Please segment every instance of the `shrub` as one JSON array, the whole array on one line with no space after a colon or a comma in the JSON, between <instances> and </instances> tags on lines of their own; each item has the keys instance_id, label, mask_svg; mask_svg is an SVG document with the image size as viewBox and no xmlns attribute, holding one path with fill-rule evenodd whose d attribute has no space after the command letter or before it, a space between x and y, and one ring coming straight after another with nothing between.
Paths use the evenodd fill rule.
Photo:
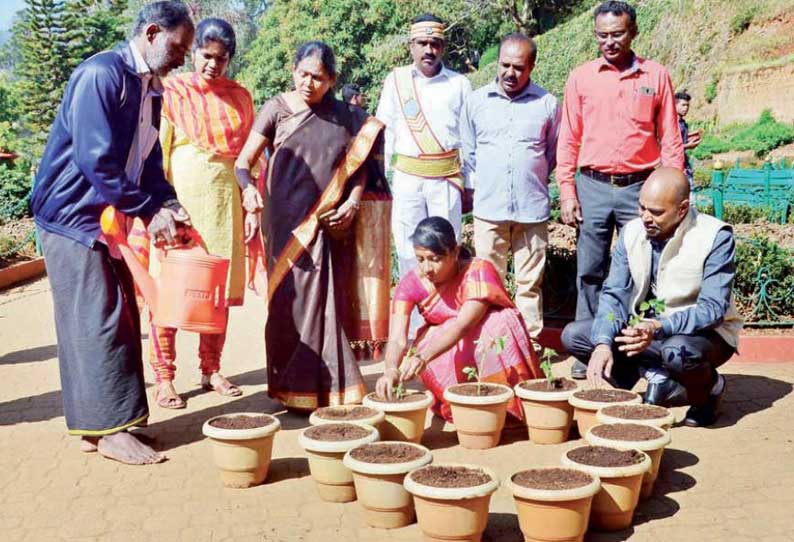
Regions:
<instances>
[{"instance_id":1,"label":"shrub","mask_svg":"<svg viewBox=\"0 0 794 542\"><path fill-rule=\"evenodd\" d=\"M719 84L719 77L716 75L712 75L712 77L708 84L706 85L704 93L704 97L707 103L712 103L717 96L718 82Z\"/></svg>"},{"instance_id":2,"label":"shrub","mask_svg":"<svg viewBox=\"0 0 794 542\"><path fill-rule=\"evenodd\" d=\"M28 215L29 194L32 185L30 171L30 164L24 160L18 161L13 165L0 163L0 222L17 219Z\"/></svg>"},{"instance_id":3,"label":"shrub","mask_svg":"<svg viewBox=\"0 0 794 542\"><path fill-rule=\"evenodd\" d=\"M784 248L762 235L755 235L749 239L739 238L736 251L736 271L734 283L734 292L742 314L747 321L790 319L794 317L794 295L790 295L794 288L794 253ZM766 304L758 302L758 296L763 293Z\"/></svg>"},{"instance_id":4,"label":"shrub","mask_svg":"<svg viewBox=\"0 0 794 542\"><path fill-rule=\"evenodd\" d=\"M691 152L691 156L698 159L706 159L715 154L731 151L752 151L758 158L762 157L772 150L786 144L794 142L794 125L777 121L769 110L764 110L755 123L747 125L735 125L723 129L721 134L705 134L702 143Z\"/></svg>"},{"instance_id":5,"label":"shrub","mask_svg":"<svg viewBox=\"0 0 794 542\"><path fill-rule=\"evenodd\" d=\"M754 8L748 7L743 10L735 14L730 23L731 33L735 36L741 34L748 29L754 18Z\"/></svg>"},{"instance_id":6,"label":"shrub","mask_svg":"<svg viewBox=\"0 0 794 542\"><path fill-rule=\"evenodd\" d=\"M486 66L492 63L497 62L498 58L498 52L499 46L497 44L488 48L481 56L479 62L479 66Z\"/></svg>"}]
</instances>

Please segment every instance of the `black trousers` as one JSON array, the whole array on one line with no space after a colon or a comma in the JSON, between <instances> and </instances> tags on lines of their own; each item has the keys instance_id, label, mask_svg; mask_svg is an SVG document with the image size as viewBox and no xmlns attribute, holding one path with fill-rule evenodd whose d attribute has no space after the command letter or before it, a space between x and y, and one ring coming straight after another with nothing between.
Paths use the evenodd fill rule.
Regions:
<instances>
[{"instance_id":1,"label":"black trousers","mask_svg":"<svg viewBox=\"0 0 794 542\"><path fill-rule=\"evenodd\" d=\"M693 335L676 335L666 339L653 341L648 349L637 355L630 358L618 350L618 342L613 347L614 364L612 370L612 379L617 387L631 389L639 379L641 370L654 367L665 369L672 377L686 388L689 402L696 407L704 404L715 381L716 373L715 369L731 358L736 351L721 336L712 330ZM592 319L574 321L566 326L562 334L562 343L568 352L586 365L595 347L591 340Z\"/></svg>"}]
</instances>

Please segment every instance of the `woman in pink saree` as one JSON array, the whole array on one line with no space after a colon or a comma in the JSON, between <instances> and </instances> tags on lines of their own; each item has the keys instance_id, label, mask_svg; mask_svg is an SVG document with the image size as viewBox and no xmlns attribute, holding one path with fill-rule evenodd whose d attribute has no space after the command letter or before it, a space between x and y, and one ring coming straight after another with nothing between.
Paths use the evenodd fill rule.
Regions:
<instances>
[{"instance_id":1,"label":"woman in pink saree","mask_svg":"<svg viewBox=\"0 0 794 542\"><path fill-rule=\"evenodd\" d=\"M439 217L429 217L420 222L412 236L418 266L403 277L395 290L392 305L389 339L386 352L384 374L378 379L376 388L379 395L392 397L394 386L418 376L435 397L433 411L452 422L450 406L443 399L443 390L452 385L467 381L463 368L477 365L482 381L512 386L524 380L542 376L532 343L521 316L508 295L496 270L490 262L469 256L467 250L457 245L453 228L449 222ZM427 323L419 331L412 347L408 348L409 315L415 306ZM477 349L478 343L487 344L499 337L504 337L504 348L498 353L486 348ZM520 402L512 400L507 411L517 419L523 419Z\"/></svg>"}]
</instances>

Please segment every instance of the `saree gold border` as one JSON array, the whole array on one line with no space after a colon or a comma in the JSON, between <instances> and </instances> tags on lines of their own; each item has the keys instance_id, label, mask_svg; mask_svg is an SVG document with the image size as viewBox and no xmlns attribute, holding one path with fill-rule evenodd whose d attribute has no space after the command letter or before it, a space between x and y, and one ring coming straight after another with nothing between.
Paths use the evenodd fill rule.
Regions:
<instances>
[{"instance_id":1,"label":"saree gold border","mask_svg":"<svg viewBox=\"0 0 794 542\"><path fill-rule=\"evenodd\" d=\"M273 390L271 396L282 403L286 407L300 409L313 410L319 407L319 393L310 393L292 392L277 390ZM361 402L367 390L365 385L362 383L357 385L348 387L341 391L328 393L328 398L329 406L337 406L347 404L356 404Z\"/></svg>"},{"instance_id":2,"label":"saree gold border","mask_svg":"<svg viewBox=\"0 0 794 542\"><path fill-rule=\"evenodd\" d=\"M383 123L373 117L369 117L353 141L348 152L342 162L335 171L331 181L309 214L299 226L293 230L292 236L274 264L273 269L268 278L268 303L272 300L275 291L315 237L319 228L319 215L335 206L343 194L346 181L361 167L372 149L378 134L384 127Z\"/></svg>"},{"instance_id":3,"label":"saree gold border","mask_svg":"<svg viewBox=\"0 0 794 542\"><path fill-rule=\"evenodd\" d=\"M123 425L111 429L101 430L84 430L80 429L68 430L68 434L79 436L102 436L117 433L134 426L140 425L148 419L149 415L147 414Z\"/></svg>"}]
</instances>

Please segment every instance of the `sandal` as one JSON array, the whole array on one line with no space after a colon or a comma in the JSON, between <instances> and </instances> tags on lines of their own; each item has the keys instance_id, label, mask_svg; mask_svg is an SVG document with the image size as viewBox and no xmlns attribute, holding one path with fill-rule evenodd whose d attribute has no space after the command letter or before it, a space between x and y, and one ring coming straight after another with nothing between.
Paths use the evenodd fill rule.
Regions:
<instances>
[{"instance_id":1,"label":"sandal","mask_svg":"<svg viewBox=\"0 0 794 542\"><path fill-rule=\"evenodd\" d=\"M163 393L160 387L158 387L155 392L155 401L160 408L171 409L182 409L186 408L186 402L177 394Z\"/></svg>"},{"instance_id":2,"label":"sandal","mask_svg":"<svg viewBox=\"0 0 794 542\"><path fill-rule=\"evenodd\" d=\"M201 385L204 390L217 392L219 395L229 397L237 397L243 394L242 390L238 387L230 382L224 377L218 373L214 373L211 375L202 375L201 381ZM220 383L213 385L211 383L211 379L212 375L217 375L221 379Z\"/></svg>"}]
</instances>

